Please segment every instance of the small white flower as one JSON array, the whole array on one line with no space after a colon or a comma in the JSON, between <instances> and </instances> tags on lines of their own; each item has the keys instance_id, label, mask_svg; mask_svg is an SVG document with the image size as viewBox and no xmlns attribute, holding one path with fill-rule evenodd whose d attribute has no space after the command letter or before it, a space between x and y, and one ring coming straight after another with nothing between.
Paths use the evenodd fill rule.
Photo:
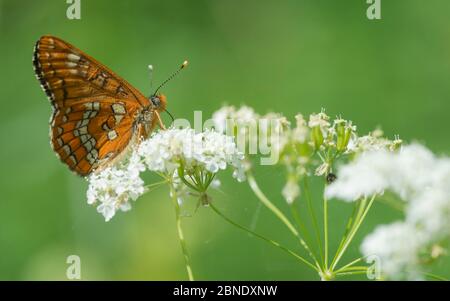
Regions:
<instances>
[{"instance_id":1,"label":"small white flower","mask_svg":"<svg viewBox=\"0 0 450 301\"><path fill-rule=\"evenodd\" d=\"M213 113L212 118L215 128L218 132L225 133L226 129L226 127L227 119L231 118L230 116L235 113L235 108L232 106L225 106Z\"/></svg>"},{"instance_id":2,"label":"small white flower","mask_svg":"<svg viewBox=\"0 0 450 301\"><path fill-rule=\"evenodd\" d=\"M309 129L304 118L302 114L298 114L295 116L296 122L296 126L292 131L292 140L295 142L301 143L305 143L309 137Z\"/></svg>"},{"instance_id":3,"label":"small white flower","mask_svg":"<svg viewBox=\"0 0 450 301\"><path fill-rule=\"evenodd\" d=\"M219 189L220 185L221 187L221 181L219 179L215 179L211 182L210 186L215 189Z\"/></svg>"},{"instance_id":4,"label":"small white flower","mask_svg":"<svg viewBox=\"0 0 450 301\"><path fill-rule=\"evenodd\" d=\"M323 109L320 113L316 114L311 114L309 118L308 126L311 128L318 126L319 127L323 130L328 129L329 125L330 127L329 117L324 111Z\"/></svg>"},{"instance_id":5,"label":"small white flower","mask_svg":"<svg viewBox=\"0 0 450 301\"><path fill-rule=\"evenodd\" d=\"M233 119L235 119L240 123L244 124L255 121L259 119L259 115L255 112L253 108L246 106L241 106L236 112L234 116L229 116Z\"/></svg>"},{"instance_id":6,"label":"small white flower","mask_svg":"<svg viewBox=\"0 0 450 301\"><path fill-rule=\"evenodd\" d=\"M288 204L292 204L296 198L298 198L300 194L300 188L295 177L290 177L282 190L282 194L283 196L286 200Z\"/></svg>"},{"instance_id":7,"label":"small white flower","mask_svg":"<svg viewBox=\"0 0 450 301\"><path fill-rule=\"evenodd\" d=\"M103 195L99 197L100 204L97 208L97 212L103 215L105 219L106 223L107 222L115 215L116 209L116 205L114 199Z\"/></svg>"}]
</instances>

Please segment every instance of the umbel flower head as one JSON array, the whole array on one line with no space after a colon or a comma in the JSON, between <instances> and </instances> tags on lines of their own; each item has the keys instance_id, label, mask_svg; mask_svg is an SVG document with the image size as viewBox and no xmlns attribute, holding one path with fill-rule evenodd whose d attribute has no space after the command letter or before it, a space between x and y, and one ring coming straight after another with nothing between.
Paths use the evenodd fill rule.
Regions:
<instances>
[{"instance_id":1,"label":"umbel flower head","mask_svg":"<svg viewBox=\"0 0 450 301\"><path fill-rule=\"evenodd\" d=\"M170 175L181 167L184 174L193 175L197 172L205 171L214 174L221 170L226 169L227 165L233 166L235 170L234 176L241 182L245 179L241 171L242 167L241 161L244 157L237 149L232 137L227 136L212 130L207 130L201 133L197 133L192 129L168 129L170 130L161 131L154 135L149 139L141 143L138 149L138 154L143 159L146 166L149 170L159 172Z\"/></svg>"},{"instance_id":2,"label":"umbel flower head","mask_svg":"<svg viewBox=\"0 0 450 301\"><path fill-rule=\"evenodd\" d=\"M265 115L261 115L255 112L253 108L247 106L243 106L236 108L233 106L225 106L213 113L212 118L215 130L221 133L224 133L230 136L234 136L241 151L247 155L255 155L258 153L257 148L263 153L265 153L264 148L269 148L273 151L279 150L282 143L277 138L282 138L282 132L290 125L285 117L278 113L269 112Z\"/></svg>"},{"instance_id":3,"label":"umbel flower head","mask_svg":"<svg viewBox=\"0 0 450 301\"><path fill-rule=\"evenodd\" d=\"M212 118L215 127L217 131L223 133L227 132L227 127L232 126L237 126L241 130L245 130L247 126L251 125L257 122L261 116L255 112L253 108L246 106L242 106L237 109L233 106L223 106L222 108L213 113ZM229 121L233 121L234 124L230 124Z\"/></svg>"},{"instance_id":4,"label":"umbel flower head","mask_svg":"<svg viewBox=\"0 0 450 301\"><path fill-rule=\"evenodd\" d=\"M382 265L382 271L386 277L394 279L417 279L420 275L421 265L420 256L425 250L429 250L432 246L450 238L450 159L437 157L422 145L414 144L403 147L399 152L392 152L384 148L363 153L352 162L340 168L336 181L327 187L325 194L329 197L335 197L347 201L353 201L359 198L382 194L385 190L389 190L397 194L405 203L405 220L396 222L392 224L380 226L364 240L361 249L365 256L376 255L380 257Z\"/></svg>"},{"instance_id":5,"label":"umbel flower head","mask_svg":"<svg viewBox=\"0 0 450 301\"><path fill-rule=\"evenodd\" d=\"M351 158L369 150L380 149L396 150L401 146L401 140L397 138L393 141L383 137L382 130L377 130L365 136L358 137L356 126L349 120L338 117L334 119L330 118L323 109L318 114L312 113L306 119L301 113L295 114L295 123L291 124L285 117L277 113L258 114L251 107L243 106L237 108L233 106L224 106L213 114L213 120L216 131L230 135L235 136L241 150L243 149L239 142L244 141L249 143L249 149L261 142L263 137L266 141L270 141L270 150L279 154L278 162L286 168L286 184L281 192L286 201L290 204L301 195L299 183L304 177L312 174L323 177L327 182L336 177L332 172L336 161L347 158ZM246 163L250 161L254 152L246 152ZM275 126L269 128L260 125L274 123Z\"/></svg>"},{"instance_id":6,"label":"umbel flower head","mask_svg":"<svg viewBox=\"0 0 450 301\"><path fill-rule=\"evenodd\" d=\"M173 188L172 193L184 191L188 188L204 195L210 185L215 183L214 178L219 171L231 166L234 170L233 176L239 181L245 181L245 175L242 162L243 154L239 152L234 142L233 138L212 130L207 130L201 133L197 133L191 128L179 129L172 128L167 130L157 132L134 148L130 156L122 162L92 175L88 178L89 184L87 195L89 204L97 204L97 211L104 215L106 221L110 220L115 214L118 209L123 211L131 209L130 200L135 200L146 191L143 180L139 175L146 170L155 172L163 177Z\"/></svg>"}]
</instances>

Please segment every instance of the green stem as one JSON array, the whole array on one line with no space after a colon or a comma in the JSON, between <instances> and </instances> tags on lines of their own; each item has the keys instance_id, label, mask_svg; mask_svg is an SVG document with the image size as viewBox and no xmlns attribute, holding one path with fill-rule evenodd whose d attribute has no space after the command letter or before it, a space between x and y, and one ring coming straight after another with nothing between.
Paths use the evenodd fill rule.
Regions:
<instances>
[{"instance_id":1,"label":"green stem","mask_svg":"<svg viewBox=\"0 0 450 301\"><path fill-rule=\"evenodd\" d=\"M315 212L312 203L312 199L310 194L309 185L307 177L304 177L304 181L305 193L307 201L308 210L310 215L312 219L314 229L316 236L317 243L319 248L319 250L321 257L323 259L323 255L322 245L319 228ZM324 264L324 261L322 260L322 263Z\"/></svg>"},{"instance_id":2,"label":"green stem","mask_svg":"<svg viewBox=\"0 0 450 301\"><path fill-rule=\"evenodd\" d=\"M178 175L182 182L187 186L195 191L198 191L198 188L193 185L188 181L185 178L184 169L181 167L179 167L178 170ZM190 175L189 176L193 182L195 182Z\"/></svg>"},{"instance_id":3,"label":"green stem","mask_svg":"<svg viewBox=\"0 0 450 301\"><path fill-rule=\"evenodd\" d=\"M178 205L177 195L174 188L172 187L171 186L172 194L172 199L175 209L176 219L176 223L178 236L184 257L185 261L186 268L188 275L189 280L193 282L194 278L190 263L190 258L184 238L184 236L181 225L181 212L179 204Z\"/></svg>"},{"instance_id":4,"label":"green stem","mask_svg":"<svg viewBox=\"0 0 450 301\"><path fill-rule=\"evenodd\" d=\"M296 209L295 202L293 202L290 206L292 215L298 226L300 234L302 231L304 234L305 239L304 239L306 244L309 246L311 242L311 237L305 225L302 221L300 216L297 210ZM314 254L315 256L315 252L311 252Z\"/></svg>"},{"instance_id":5,"label":"green stem","mask_svg":"<svg viewBox=\"0 0 450 301\"><path fill-rule=\"evenodd\" d=\"M209 205L213 210L213 211L221 217L226 221L232 225L246 232L251 234L256 237L261 239L266 242L274 246L279 248L285 252L293 256L317 272L319 271L317 267L301 256L286 247L283 246L279 243L273 240L267 238L235 222L226 216L211 203Z\"/></svg>"},{"instance_id":6,"label":"green stem","mask_svg":"<svg viewBox=\"0 0 450 301\"><path fill-rule=\"evenodd\" d=\"M353 208L352 213L349 218L343 235L340 243L337 249L336 255L339 252L343 245L348 235L354 224L354 222L360 203L359 201L358 203L354 204ZM333 258L333 264L335 259L336 258Z\"/></svg>"},{"instance_id":7,"label":"green stem","mask_svg":"<svg viewBox=\"0 0 450 301\"><path fill-rule=\"evenodd\" d=\"M323 198L324 222L324 260L325 270L328 270L328 203L327 199L324 194Z\"/></svg>"},{"instance_id":8,"label":"green stem","mask_svg":"<svg viewBox=\"0 0 450 301\"><path fill-rule=\"evenodd\" d=\"M447 279L441 276L434 274L426 272L422 273L426 276L430 277L432 279L442 281L449 281L449 279Z\"/></svg>"},{"instance_id":9,"label":"green stem","mask_svg":"<svg viewBox=\"0 0 450 301\"><path fill-rule=\"evenodd\" d=\"M248 171L247 179L251 188L260 201L280 219L293 234L293 235L297 237L302 245L308 253L309 255L314 261L317 267L319 267L317 260L307 244L301 237L299 233L286 216L268 199L258 186L256 181L253 175Z\"/></svg>"},{"instance_id":10,"label":"green stem","mask_svg":"<svg viewBox=\"0 0 450 301\"><path fill-rule=\"evenodd\" d=\"M336 274L336 276L340 276L355 275L367 274L367 272L365 271L356 271L354 272L347 272Z\"/></svg>"},{"instance_id":11,"label":"green stem","mask_svg":"<svg viewBox=\"0 0 450 301\"><path fill-rule=\"evenodd\" d=\"M331 267L332 271L338 263L341 258L350 244L361 225L372 205L375 199L375 194L370 200L368 204L363 211L362 215L360 217L358 216L356 221L355 226L350 232L348 237L339 253L337 253L334 262Z\"/></svg>"},{"instance_id":12,"label":"green stem","mask_svg":"<svg viewBox=\"0 0 450 301\"><path fill-rule=\"evenodd\" d=\"M341 254L342 250L345 245L347 241L349 236L352 232L356 226L364 211L365 205L366 207L367 200L365 197L364 199L357 201L355 207L354 206L354 211L347 225L346 230L339 245L331 264L333 266L335 266L335 261L336 261L339 254Z\"/></svg>"},{"instance_id":13,"label":"green stem","mask_svg":"<svg viewBox=\"0 0 450 301\"><path fill-rule=\"evenodd\" d=\"M336 269L336 273L341 272L341 271L346 269L347 268L348 268L361 261L364 257L359 257L361 258L358 258L345 265L337 270Z\"/></svg>"},{"instance_id":14,"label":"green stem","mask_svg":"<svg viewBox=\"0 0 450 301\"><path fill-rule=\"evenodd\" d=\"M166 179L158 182L157 182L146 185L145 184L145 188L151 188L157 186L162 185L168 182Z\"/></svg>"},{"instance_id":15,"label":"green stem","mask_svg":"<svg viewBox=\"0 0 450 301\"><path fill-rule=\"evenodd\" d=\"M252 174L249 173L247 178L250 186L253 191L261 202L279 218L288 228L295 236L298 236L298 232L296 229L284 214L268 199L260 189L256 182L256 181Z\"/></svg>"},{"instance_id":16,"label":"green stem","mask_svg":"<svg viewBox=\"0 0 450 301\"><path fill-rule=\"evenodd\" d=\"M348 267L344 269L340 269L340 270L335 272L335 273L339 273L353 271L367 271L368 269L368 267L366 266L354 266L352 267Z\"/></svg>"}]
</instances>

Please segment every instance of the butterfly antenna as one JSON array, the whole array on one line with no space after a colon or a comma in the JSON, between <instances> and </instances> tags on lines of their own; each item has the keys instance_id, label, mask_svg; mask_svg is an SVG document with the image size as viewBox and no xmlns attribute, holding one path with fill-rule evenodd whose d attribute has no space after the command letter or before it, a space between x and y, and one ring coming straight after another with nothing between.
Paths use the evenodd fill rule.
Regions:
<instances>
[{"instance_id":1,"label":"butterfly antenna","mask_svg":"<svg viewBox=\"0 0 450 301\"><path fill-rule=\"evenodd\" d=\"M153 95L157 95L156 94L163 86L177 75L178 75L178 73L188 65L188 61L186 60L185 60L177 71L176 71L170 76L157 88L153 94Z\"/></svg>"},{"instance_id":2,"label":"butterfly antenna","mask_svg":"<svg viewBox=\"0 0 450 301\"><path fill-rule=\"evenodd\" d=\"M153 85L153 65L148 65L148 67L150 75L150 89L152 89Z\"/></svg>"},{"instance_id":3,"label":"butterfly antenna","mask_svg":"<svg viewBox=\"0 0 450 301\"><path fill-rule=\"evenodd\" d=\"M172 124L174 122L174 118L172 114L166 109L165 111L170 117L172 121Z\"/></svg>"}]
</instances>

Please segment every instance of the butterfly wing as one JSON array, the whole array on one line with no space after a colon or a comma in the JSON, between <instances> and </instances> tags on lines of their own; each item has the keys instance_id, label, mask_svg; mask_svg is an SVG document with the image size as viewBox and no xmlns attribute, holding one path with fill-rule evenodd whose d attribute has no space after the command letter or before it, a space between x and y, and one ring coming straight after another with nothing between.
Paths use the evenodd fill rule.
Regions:
<instances>
[{"instance_id":1,"label":"butterfly wing","mask_svg":"<svg viewBox=\"0 0 450 301\"><path fill-rule=\"evenodd\" d=\"M60 159L68 165L70 169L83 176L87 175L94 170L110 162L123 152L136 132L136 126L133 114L127 114L125 110L127 109L124 103L117 102L117 99L106 97L99 101L85 102L64 107L64 111L55 111L59 113L53 115L50 133L52 147Z\"/></svg>"},{"instance_id":2,"label":"butterfly wing","mask_svg":"<svg viewBox=\"0 0 450 301\"><path fill-rule=\"evenodd\" d=\"M70 169L83 176L87 175L96 169L104 166L123 152L138 131L139 125L137 119L143 107L152 106L148 99L128 83L106 67L73 46L53 36L44 36L36 43L33 60L36 75L51 103L53 111L50 121L50 131L51 145L62 161L68 165Z\"/></svg>"}]
</instances>

